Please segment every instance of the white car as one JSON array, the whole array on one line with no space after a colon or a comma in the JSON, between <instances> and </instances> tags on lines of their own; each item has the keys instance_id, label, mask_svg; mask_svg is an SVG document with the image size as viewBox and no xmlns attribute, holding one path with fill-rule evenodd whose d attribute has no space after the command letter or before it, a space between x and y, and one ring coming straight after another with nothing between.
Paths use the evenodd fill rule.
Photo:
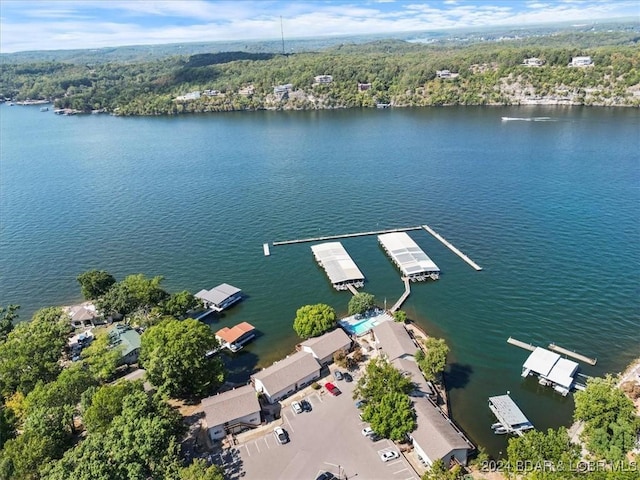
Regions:
<instances>
[{"instance_id":1,"label":"white car","mask_svg":"<svg viewBox=\"0 0 640 480\"><path fill-rule=\"evenodd\" d=\"M293 401L291 405L291 407L294 413L299 414L303 412L303 410L302 406L299 402L295 401Z\"/></svg>"},{"instance_id":2,"label":"white car","mask_svg":"<svg viewBox=\"0 0 640 480\"><path fill-rule=\"evenodd\" d=\"M370 427L366 427L361 431L362 435L366 437L366 436L370 436L375 434L375 433Z\"/></svg>"},{"instance_id":3,"label":"white car","mask_svg":"<svg viewBox=\"0 0 640 480\"><path fill-rule=\"evenodd\" d=\"M381 454L380 457L383 462L386 462L400 457L399 453L396 451L388 451Z\"/></svg>"},{"instance_id":4,"label":"white car","mask_svg":"<svg viewBox=\"0 0 640 480\"><path fill-rule=\"evenodd\" d=\"M283 444L288 443L289 439L288 435L284 429L280 427L276 427L273 432L275 437L278 442L278 443Z\"/></svg>"}]
</instances>

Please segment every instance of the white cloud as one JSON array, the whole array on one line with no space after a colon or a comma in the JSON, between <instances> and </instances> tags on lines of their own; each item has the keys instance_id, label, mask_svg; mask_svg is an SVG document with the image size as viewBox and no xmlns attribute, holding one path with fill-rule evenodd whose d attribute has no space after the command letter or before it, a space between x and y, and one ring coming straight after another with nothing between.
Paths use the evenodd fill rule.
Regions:
<instances>
[{"instance_id":1,"label":"white cloud","mask_svg":"<svg viewBox=\"0 0 640 480\"><path fill-rule=\"evenodd\" d=\"M47 49L93 48L124 45L226 40L276 39L280 37L280 15L284 20L285 34L288 38L318 36L429 30L462 27L521 25L559 21L581 21L633 15L638 15L638 3L634 0L603 2L595 0L531 1L527 4L503 3L497 0L493 3L467 4L450 0L444 6L434 7L435 3L411 3L399 2L383 7L370 2L360 4L354 0L350 3L308 1L298 2L251 1L236 2L224 1L121 1L64 0L20 2L1 0L3 6L0 21L0 52Z\"/></svg>"}]
</instances>

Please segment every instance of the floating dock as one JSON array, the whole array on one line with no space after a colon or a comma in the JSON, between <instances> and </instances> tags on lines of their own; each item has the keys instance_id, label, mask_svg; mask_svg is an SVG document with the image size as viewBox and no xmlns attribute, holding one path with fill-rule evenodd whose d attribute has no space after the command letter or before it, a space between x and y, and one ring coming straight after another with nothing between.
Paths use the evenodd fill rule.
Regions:
<instances>
[{"instance_id":1,"label":"floating dock","mask_svg":"<svg viewBox=\"0 0 640 480\"><path fill-rule=\"evenodd\" d=\"M269 244L264 242L263 247L264 256L270 256L270 253Z\"/></svg>"},{"instance_id":2,"label":"floating dock","mask_svg":"<svg viewBox=\"0 0 640 480\"><path fill-rule=\"evenodd\" d=\"M419 230L423 227L417 226L413 227L407 227L392 229L365 232L344 234L310 238L281 241L276 241L271 244L274 246L289 245L294 244L325 241L345 238L349 238L383 234L387 233L402 232L415 230Z\"/></svg>"},{"instance_id":3,"label":"floating dock","mask_svg":"<svg viewBox=\"0 0 640 480\"><path fill-rule=\"evenodd\" d=\"M576 359L583 362L587 363L591 365L596 365L597 359L590 358L559 346L553 343L548 345L548 349L553 351Z\"/></svg>"},{"instance_id":4,"label":"floating dock","mask_svg":"<svg viewBox=\"0 0 640 480\"><path fill-rule=\"evenodd\" d=\"M412 281L424 281L428 279L437 280L439 277L440 269L416 243L411 238L406 232L393 232L384 234L378 236L378 241L383 249L402 273L402 275Z\"/></svg>"},{"instance_id":5,"label":"floating dock","mask_svg":"<svg viewBox=\"0 0 640 480\"><path fill-rule=\"evenodd\" d=\"M353 292L352 288L363 287L365 278L362 273L346 251L340 242L330 242L311 246L311 249L317 262L325 271L331 283L336 290L345 290L349 289Z\"/></svg>"},{"instance_id":6,"label":"floating dock","mask_svg":"<svg viewBox=\"0 0 640 480\"><path fill-rule=\"evenodd\" d=\"M536 348L536 347L531 344L528 344L524 342L518 340L511 337L507 338L507 343L533 352Z\"/></svg>"},{"instance_id":7,"label":"floating dock","mask_svg":"<svg viewBox=\"0 0 640 480\"><path fill-rule=\"evenodd\" d=\"M423 225L422 228L433 236L447 247L454 253L467 263L473 268L477 271L481 271L483 269L472 260L444 238L427 225Z\"/></svg>"},{"instance_id":8,"label":"floating dock","mask_svg":"<svg viewBox=\"0 0 640 480\"><path fill-rule=\"evenodd\" d=\"M508 394L504 395L489 397L488 402L489 407L498 421L498 424L491 425L495 433L500 434L513 433L521 436L526 431L535 428L532 424Z\"/></svg>"}]
</instances>

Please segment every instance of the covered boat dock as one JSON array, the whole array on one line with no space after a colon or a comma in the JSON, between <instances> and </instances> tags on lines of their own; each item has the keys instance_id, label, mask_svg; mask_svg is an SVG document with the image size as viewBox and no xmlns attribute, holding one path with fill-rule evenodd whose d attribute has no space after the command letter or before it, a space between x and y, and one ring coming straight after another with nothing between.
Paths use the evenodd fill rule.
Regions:
<instances>
[{"instance_id":1,"label":"covered boat dock","mask_svg":"<svg viewBox=\"0 0 640 480\"><path fill-rule=\"evenodd\" d=\"M553 387L555 391L565 396L575 387L574 378L577 372L579 366L577 362L563 358L558 354L537 346L527 359L523 365L522 377L526 377L532 374L538 376L540 385Z\"/></svg>"},{"instance_id":2,"label":"covered boat dock","mask_svg":"<svg viewBox=\"0 0 640 480\"><path fill-rule=\"evenodd\" d=\"M489 397L488 402L489 408L494 414L499 423L493 424L492 427L495 433L514 433L521 436L523 432L535 428L508 394L504 395Z\"/></svg>"},{"instance_id":3,"label":"covered boat dock","mask_svg":"<svg viewBox=\"0 0 640 480\"><path fill-rule=\"evenodd\" d=\"M354 288L363 287L365 277L346 251L340 242L330 242L311 246L311 249L315 258L318 263L325 271L331 283L336 290L347 290L351 284Z\"/></svg>"},{"instance_id":4,"label":"covered boat dock","mask_svg":"<svg viewBox=\"0 0 640 480\"><path fill-rule=\"evenodd\" d=\"M437 280L439 277L440 269L416 243L411 238L406 232L397 232L380 235L378 237L379 243L392 260L401 271L403 276L413 281L423 281L429 279Z\"/></svg>"}]
</instances>

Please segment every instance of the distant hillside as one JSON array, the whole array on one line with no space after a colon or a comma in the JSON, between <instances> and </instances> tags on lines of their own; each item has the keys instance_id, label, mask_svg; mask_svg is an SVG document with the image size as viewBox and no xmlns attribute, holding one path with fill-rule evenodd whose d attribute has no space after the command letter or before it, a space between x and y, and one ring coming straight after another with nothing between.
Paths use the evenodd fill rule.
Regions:
<instances>
[{"instance_id":1,"label":"distant hillside","mask_svg":"<svg viewBox=\"0 0 640 480\"><path fill-rule=\"evenodd\" d=\"M0 66L0 96L14 101L53 100L56 107L79 112L104 111L120 115L157 115L239 110L278 109L311 109L375 107L378 103L395 107L437 105L503 105L541 103L582 105L640 106L640 26L636 23L615 29L604 26L575 28L543 35L542 30L528 29L528 38L512 31L468 33L466 37L425 42L414 36L412 41L390 38L359 44L341 42L320 49L289 54L236 50L168 56L150 60L77 63L47 60L27 63L3 62ZM588 65L568 66L575 57L589 57Z\"/></svg>"}]
</instances>

